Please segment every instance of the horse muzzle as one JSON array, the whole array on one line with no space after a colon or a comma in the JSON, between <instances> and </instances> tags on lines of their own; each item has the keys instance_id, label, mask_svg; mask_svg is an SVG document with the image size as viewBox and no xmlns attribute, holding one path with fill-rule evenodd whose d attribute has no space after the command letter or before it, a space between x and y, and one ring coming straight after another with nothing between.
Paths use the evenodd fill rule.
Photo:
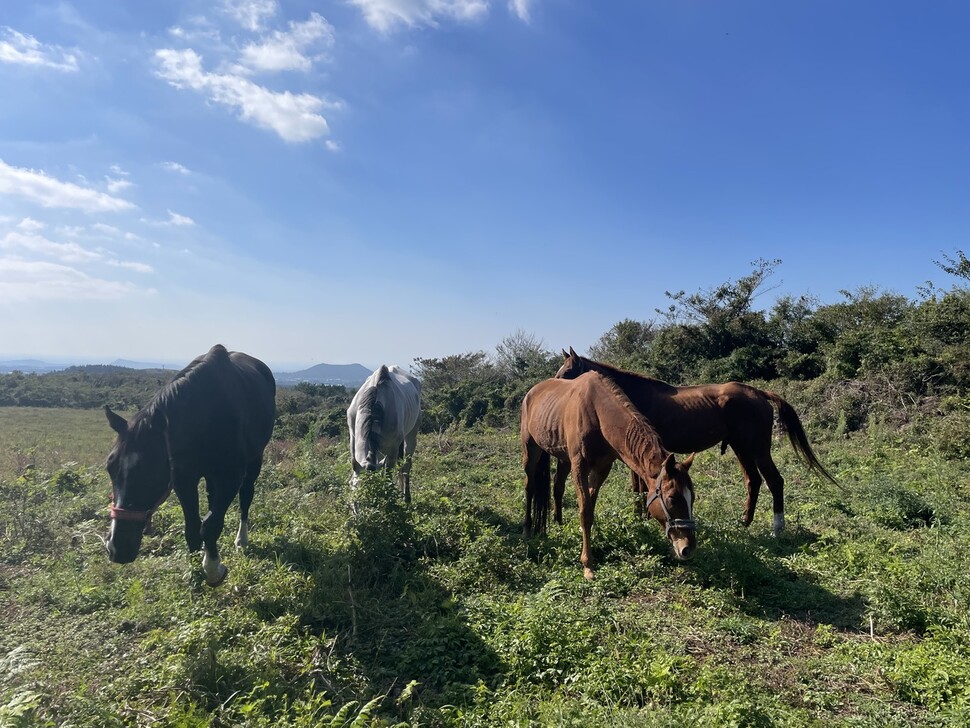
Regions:
<instances>
[{"instance_id":1,"label":"horse muzzle","mask_svg":"<svg viewBox=\"0 0 970 728\"><path fill-rule=\"evenodd\" d=\"M113 563L125 564L133 562L139 553L145 523L126 522L113 521L109 537L105 545L109 560Z\"/></svg>"}]
</instances>

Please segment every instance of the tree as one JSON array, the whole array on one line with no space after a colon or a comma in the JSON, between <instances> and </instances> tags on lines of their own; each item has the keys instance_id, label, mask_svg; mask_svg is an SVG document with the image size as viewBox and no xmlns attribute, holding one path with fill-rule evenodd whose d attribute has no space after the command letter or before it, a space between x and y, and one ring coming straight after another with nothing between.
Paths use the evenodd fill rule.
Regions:
<instances>
[{"instance_id":1,"label":"tree","mask_svg":"<svg viewBox=\"0 0 970 728\"><path fill-rule=\"evenodd\" d=\"M615 324L590 347L589 356L596 360L607 362L619 367L631 370L642 370L648 367L650 347L657 333L652 322L625 319Z\"/></svg>"},{"instance_id":2,"label":"tree","mask_svg":"<svg viewBox=\"0 0 970 728\"><path fill-rule=\"evenodd\" d=\"M555 373L558 361L556 356L543 348L543 342L533 334L517 329L514 333L506 337L496 346L495 365L497 370L508 381L531 380L551 377Z\"/></svg>"},{"instance_id":3,"label":"tree","mask_svg":"<svg viewBox=\"0 0 970 728\"><path fill-rule=\"evenodd\" d=\"M956 259L944 253L943 256L946 262L934 261L935 264L947 273L956 276L965 280L970 281L970 261L962 250L956 250Z\"/></svg>"}]
</instances>

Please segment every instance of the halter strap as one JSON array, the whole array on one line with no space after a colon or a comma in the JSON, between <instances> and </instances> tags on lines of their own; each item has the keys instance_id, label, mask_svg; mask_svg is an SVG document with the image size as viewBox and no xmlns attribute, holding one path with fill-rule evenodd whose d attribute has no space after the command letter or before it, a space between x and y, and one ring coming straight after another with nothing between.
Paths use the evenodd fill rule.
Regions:
<instances>
[{"instance_id":1,"label":"halter strap","mask_svg":"<svg viewBox=\"0 0 970 728\"><path fill-rule=\"evenodd\" d=\"M134 521L140 521L147 522L162 504L167 500L173 489L174 481L174 462L169 435L169 422L166 414L164 436L170 472L168 484L161 497L158 501L146 510L125 509L115 505L114 492L113 487L111 494L110 516L111 520Z\"/></svg>"},{"instance_id":2,"label":"halter strap","mask_svg":"<svg viewBox=\"0 0 970 728\"><path fill-rule=\"evenodd\" d=\"M696 521L693 517L682 519L676 519L672 518L664 500L661 488L663 473L663 466L660 471L657 477L655 490L650 496L646 503L646 508L649 516L649 507L655 500L659 501L660 505L665 517L665 535L669 537L670 531L675 528L687 530L696 530Z\"/></svg>"}]
</instances>

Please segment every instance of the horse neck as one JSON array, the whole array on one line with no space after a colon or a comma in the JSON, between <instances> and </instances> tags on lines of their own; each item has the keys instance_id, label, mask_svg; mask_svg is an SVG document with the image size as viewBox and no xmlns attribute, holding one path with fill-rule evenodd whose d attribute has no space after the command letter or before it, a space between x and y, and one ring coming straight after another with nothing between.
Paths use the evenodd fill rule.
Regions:
<instances>
[{"instance_id":1,"label":"horse neck","mask_svg":"<svg viewBox=\"0 0 970 728\"><path fill-rule=\"evenodd\" d=\"M618 385L625 390L638 387L649 386L657 384L664 384L660 381L641 374L620 369L607 364L588 359L582 359L587 370L594 371L606 377Z\"/></svg>"},{"instance_id":2,"label":"horse neck","mask_svg":"<svg viewBox=\"0 0 970 728\"><path fill-rule=\"evenodd\" d=\"M656 477L666 455L658 435L646 419L639 413L617 385L605 385L610 396L594 398L595 404L602 434L606 440L623 462L641 477L648 480Z\"/></svg>"}]
</instances>

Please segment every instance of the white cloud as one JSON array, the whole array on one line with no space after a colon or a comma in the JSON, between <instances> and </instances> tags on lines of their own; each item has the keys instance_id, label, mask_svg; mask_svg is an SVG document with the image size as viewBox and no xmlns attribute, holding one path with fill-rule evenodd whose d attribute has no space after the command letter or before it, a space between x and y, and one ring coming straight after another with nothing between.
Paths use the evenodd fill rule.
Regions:
<instances>
[{"instance_id":1,"label":"white cloud","mask_svg":"<svg viewBox=\"0 0 970 728\"><path fill-rule=\"evenodd\" d=\"M398 25L412 26L419 25L437 26L440 17L465 22L473 21L482 18L489 10L489 0L350 0L350 3L360 8L367 22L373 27L382 32L388 32Z\"/></svg>"},{"instance_id":2,"label":"white cloud","mask_svg":"<svg viewBox=\"0 0 970 728\"><path fill-rule=\"evenodd\" d=\"M332 140L326 140L325 145L328 150L332 152L337 152L341 151L341 146L339 142Z\"/></svg>"},{"instance_id":3,"label":"white cloud","mask_svg":"<svg viewBox=\"0 0 970 728\"><path fill-rule=\"evenodd\" d=\"M97 261L102 258L101 254L86 249L76 243L57 243L34 233L23 233L15 231L10 231L4 236L0 238L0 250L4 250L45 256L63 262L76 263Z\"/></svg>"},{"instance_id":4,"label":"white cloud","mask_svg":"<svg viewBox=\"0 0 970 728\"><path fill-rule=\"evenodd\" d=\"M534 0L509 0L509 10L524 22L528 23L531 17L530 10Z\"/></svg>"},{"instance_id":5,"label":"white cloud","mask_svg":"<svg viewBox=\"0 0 970 728\"><path fill-rule=\"evenodd\" d=\"M191 171L183 165L176 162L168 161L160 164L163 169L183 175L190 175Z\"/></svg>"},{"instance_id":6,"label":"white cloud","mask_svg":"<svg viewBox=\"0 0 970 728\"><path fill-rule=\"evenodd\" d=\"M334 43L334 29L327 20L317 13L311 13L310 18L303 22L289 22L290 32L275 31L257 43L251 43L243 48L240 61L245 67L259 71L284 71L289 70L310 71L313 60L306 55L306 51L319 42L329 47Z\"/></svg>"},{"instance_id":7,"label":"white cloud","mask_svg":"<svg viewBox=\"0 0 970 728\"><path fill-rule=\"evenodd\" d=\"M19 196L47 208L53 207L78 209L88 212L113 212L134 208L133 204L125 200L85 187L51 177L41 171L10 166L0 159L0 195Z\"/></svg>"},{"instance_id":8,"label":"white cloud","mask_svg":"<svg viewBox=\"0 0 970 728\"><path fill-rule=\"evenodd\" d=\"M305 142L327 134L329 129L326 119L318 113L325 107L336 108L340 105L331 103L310 94L294 94L290 92L275 92L263 87L240 75L228 73L224 74L207 72L203 69L201 56L193 50L160 49L155 54L159 67L155 74L178 89L186 88L205 93L211 100L237 110L241 118L263 128L272 130L287 142Z\"/></svg>"},{"instance_id":9,"label":"white cloud","mask_svg":"<svg viewBox=\"0 0 970 728\"><path fill-rule=\"evenodd\" d=\"M17 228L29 232L36 232L47 226L45 224L30 217L25 217L17 224Z\"/></svg>"},{"instance_id":10,"label":"white cloud","mask_svg":"<svg viewBox=\"0 0 970 728\"><path fill-rule=\"evenodd\" d=\"M119 176L126 177L130 174L122 168L116 164L112 164L109 169L114 174Z\"/></svg>"},{"instance_id":11,"label":"white cloud","mask_svg":"<svg viewBox=\"0 0 970 728\"><path fill-rule=\"evenodd\" d=\"M118 228L114 226L103 223L95 223L91 225L92 230L99 233L111 236L118 236L122 234L122 231Z\"/></svg>"},{"instance_id":12,"label":"white cloud","mask_svg":"<svg viewBox=\"0 0 970 728\"><path fill-rule=\"evenodd\" d=\"M62 71L75 72L79 70L77 50L71 51L55 45L46 45L41 43L32 36L21 33L7 26L3 26L0 30L0 62L39 67L49 68Z\"/></svg>"},{"instance_id":13,"label":"white cloud","mask_svg":"<svg viewBox=\"0 0 970 728\"><path fill-rule=\"evenodd\" d=\"M168 209L169 219L165 224L176 226L194 226L195 222L193 219L187 216L181 215Z\"/></svg>"},{"instance_id":14,"label":"white cloud","mask_svg":"<svg viewBox=\"0 0 970 728\"><path fill-rule=\"evenodd\" d=\"M152 266L143 263L110 259L105 262L112 266L130 270L140 273L148 274L155 272Z\"/></svg>"},{"instance_id":15,"label":"white cloud","mask_svg":"<svg viewBox=\"0 0 970 728\"><path fill-rule=\"evenodd\" d=\"M133 186L133 183L126 179L122 178L113 178L105 176L107 184L106 185L109 193L115 194L116 193Z\"/></svg>"},{"instance_id":16,"label":"white cloud","mask_svg":"<svg viewBox=\"0 0 970 728\"><path fill-rule=\"evenodd\" d=\"M0 300L11 301L40 300L114 300L123 298L139 290L136 286L128 282L106 280L91 276L70 266L42 261L28 261L16 259L0 259Z\"/></svg>"},{"instance_id":17,"label":"white cloud","mask_svg":"<svg viewBox=\"0 0 970 728\"><path fill-rule=\"evenodd\" d=\"M276 0L224 0L223 5L224 11L243 27L254 32L258 31L262 28L265 21L276 15L278 8Z\"/></svg>"}]
</instances>

